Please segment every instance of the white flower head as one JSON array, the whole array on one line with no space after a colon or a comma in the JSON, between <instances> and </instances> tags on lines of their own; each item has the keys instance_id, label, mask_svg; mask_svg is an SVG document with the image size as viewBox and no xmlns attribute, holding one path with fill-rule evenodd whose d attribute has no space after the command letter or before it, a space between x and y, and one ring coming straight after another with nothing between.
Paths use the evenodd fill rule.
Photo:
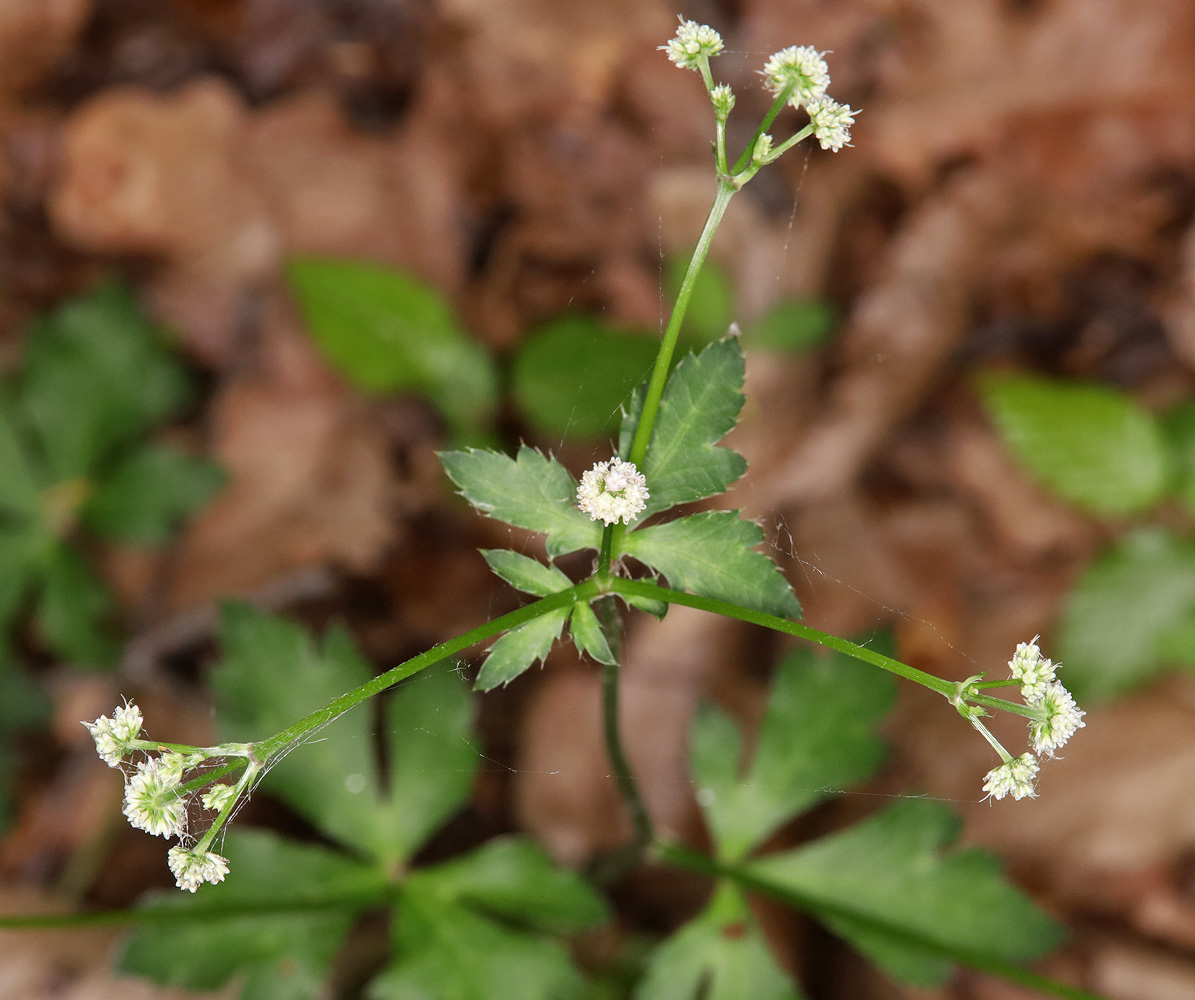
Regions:
<instances>
[{"instance_id":1,"label":"white flower head","mask_svg":"<svg viewBox=\"0 0 1195 1000\"><path fill-rule=\"evenodd\" d=\"M829 70L822 53L810 46L792 46L771 55L762 72L767 89L776 96L791 86L790 105L800 107L821 98L830 84Z\"/></svg>"},{"instance_id":2,"label":"white flower head","mask_svg":"<svg viewBox=\"0 0 1195 1000\"><path fill-rule=\"evenodd\" d=\"M123 759L131 750L131 743L139 737L143 722L142 712L134 703L126 702L126 704L117 708L112 718L102 716L91 723L82 723L90 732L96 744L97 753L111 767L119 767Z\"/></svg>"},{"instance_id":3,"label":"white flower head","mask_svg":"<svg viewBox=\"0 0 1195 1000\"><path fill-rule=\"evenodd\" d=\"M724 122L735 105L735 95L729 86L725 84L719 84L710 91L710 97L717 117Z\"/></svg>"},{"instance_id":4,"label":"white flower head","mask_svg":"<svg viewBox=\"0 0 1195 1000\"><path fill-rule=\"evenodd\" d=\"M1031 706L1042 712L1042 719L1030 723L1032 748L1038 753L1053 756L1055 751L1063 747L1077 730L1086 726L1083 717L1086 713L1078 707L1072 695L1061 683L1055 681L1046 685L1042 697L1031 702Z\"/></svg>"},{"instance_id":5,"label":"white flower head","mask_svg":"<svg viewBox=\"0 0 1195 1000\"><path fill-rule=\"evenodd\" d=\"M1042 657L1036 636L1031 642L1018 644L1014 656L1008 663L1011 677L1020 682L1022 698L1028 703L1040 700L1044 695L1047 685L1055 680L1057 666L1050 659Z\"/></svg>"},{"instance_id":6,"label":"white flower head","mask_svg":"<svg viewBox=\"0 0 1195 1000\"><path fill-rule=\"evenodd\" d=\"M666 52L670 61L681 68L700 69L702 61L719 54L723 49L723 41L719 33L710 27L682 18L675 36L658 49Z\"/></svg>"},{"instance_id":7,"label":"white flower head","mask_svg":"<svg viewBox=\"0 0 1195 1000\"><path fill-rule=\"evenodd\" d=\"M634 464L612 456L607 462L599 462L583 474L577 493L577 506L593 520L602 520L607 526L620 520L629 525L646 506L646 501L650 496L643 474L639 472Z\"/></svg>"},{"instance_id":8,"label":"white flower head","mask_svg":"<svg viewBox=\"0 0 1195 1000\"><path fill-rule=\"evenodd\" d=\"M807 103L806 109L814 129L814 134L823 149L836 152L844 146L850 145L850 129L853 124L856 111L827 97L820 97Z\"/></svg>"},{"instance_id":9,"label":"white flower head","mask_svg":"<svg viewBox=\"0 0 1195 1000\"><path fill-rule=\"evenodd\" d=\"M168 865L175 876L178 888L194 893L203 882L215 884L223 881L229 870L227 859L213 852L199 851L181 846L175 846L168 851Z\"/></svg>"},{"instance_id":10,"label":"white flower head","mask_svg":"<svg viewBox=\"0 0 1195 1000\"><path fill-rule=\"evenodd\" d=\"M1020 757L1013 759L995 768L988 773L983 788L990 798L1001 799L1010 794L1017 800L1036 797L1034 782L1039 770L1039 764L1033 754L1027 752Z\"/></svg>"},{"instance_id":11,"label":"white flower head","mask_svg":"<svg viewBox=\"0 0 1195 1000\"><path fill-rule=\"evenodd\" d=\"M160 759L154 758L139 763L136 773L126 783L123 811L132 826L152 834L166 837L181 836L185 823L185 804L179 792L178 781L164 768Z\"/></svg>"}]
</instances>

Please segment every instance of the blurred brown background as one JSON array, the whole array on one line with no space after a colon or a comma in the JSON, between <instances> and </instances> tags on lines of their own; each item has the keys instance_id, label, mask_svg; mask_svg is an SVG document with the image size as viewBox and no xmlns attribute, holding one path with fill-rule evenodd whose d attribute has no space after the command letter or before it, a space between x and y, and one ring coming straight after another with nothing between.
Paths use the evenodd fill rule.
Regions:
<instances>
[{"instance_id":1,"label":"blurred brown background","mask_svg":"<svg viewBox=\"0 0 1195 1000\"><path fill-rule=\"evenodd\" d=\"M316 625L346 617L371 657L385 666L515 605L474 551L510 538L454 501L433 454L446 440L433 411L416 399L367 400L334 376L310 346L280 277L287 255L303 252L370 258L414 273L449 295L471 333L502 356L538 321L575 309L654 329L661 321L660 260L693 244L713 193L710 111L700 82L655 51L674 31L677 9L653 0L0 0L0 366L14 366L31 315L114 271L126 275L205 380L188 429L233 476L231 486L167 552L99 552L133 635L119 678L81 679L46 668L59 726L27 756L18 821L2 849L6 909L42 907L53 886L110 907L163 880L158 845L108 825L119 795L76 721L109 711L118 694L138 695L157 735L201 740L211 729L202 680L216 598L239 593ZM730 144L736 149L767 105L755 72L773 50L796 43L829 50L833 97L862 109L850 150L795 152L754 180L733 203L712 255L733 278L744 323L785 295L825 296L846 316L838 337L817 355L749 357L747 415L732 441L753 463L731 502L765 523L814 626L846 634L890 624L902 659L951 678L1003 667L1016 642L1050 634L1067 587L1123 524L1092 519L1048 496L1019 471L982 413L969 379L979 367L1006 367L1104 380L1158 409L1195 396L1195 14L1191 0L733 0L686 5L683 14L719 28L728 44L714 71L738 93ZM1115 997L1168 1000L1195 996L1195 684L1176 677L1090 714L1065 757L1044 769L1038 801L978 803L992 753L945 705L907 689L888 728L894 754L879 781L834 805L838 818L867 812L887 796L919 791L949 799L966 818L966 839L1002 851L1012 874L1078 933L1048 969ZM492 830L523 826L569 863L585 863L626 835L600 744L596 676L567 649L484 706L487 753L502 764L479 784L476 813ZM624 726L652 808L664 830L701 837L684 763L687 722L699 698L713 698L747 722L758 717L769 669L783 644L739 625L675 608L661 625L634 620L629 638ZM0 938L0 996L158 996L148 986L104 979L106 936L41 935ZM775 913L773 930L790 963L825 962L823 997L1013 997L1027 995L970 974L940 992L900 991L832 944ZM647 874L625 889L626 919L664 927L688 915L701 889ZM606 448L535 439L508 413L503 433L555 450L577 472Z\"/></svg>"}]
</instances>

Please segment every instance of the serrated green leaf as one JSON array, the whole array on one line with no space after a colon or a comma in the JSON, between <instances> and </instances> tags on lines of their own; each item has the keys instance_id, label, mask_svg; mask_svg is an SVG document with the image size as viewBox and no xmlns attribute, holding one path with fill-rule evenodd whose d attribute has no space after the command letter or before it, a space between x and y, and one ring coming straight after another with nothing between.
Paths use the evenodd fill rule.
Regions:
<instances>
[{"instance_id":1,"label":"serrated green leaf","mask_svg":"<svg viewBox=\"0 0 1195 1000\"><path fill-rule=\"evenodd\" d=\"M725 335L733 317L734 295L728 275L714 262L707 259L695 279L691 292L682 330L682 341L702 346ZM669 257L665 266L665 282L671 299L675 301L690 263L689 255Z\"/></svg>"},{"instance_id":2,"label":"serrated green leaf","mask_svg":"<svg viewBox=\"0 0 1195 1000\"><path fill-rule=\"evenodd\" d=\"M471 739L474 704L461 676L446 664L425 669L402 684L392 694L387 714L389 795L384 806L379 805L378 824L387 839L387 858L408 862L431 834L460 809L470 794L479 758Z\"/></svg>"},{"instance_id":3,"label":"serrated green leaf","mask_svg":"<svg viewBox=\"0 0 1195 1000\"><path fill-rule=\"evenodd\" d=\"M1162 529L1141 529L1123 538L1097 558L1069 594L1061 618L1057 643L1058 658L1065 666L1065 683L1080 700L1099 700L1123 693L1150 681L1165 665L1158 646L1165 633L1185 622L1195 609L1195 545Z\"/></svg>"},{"instance_id":4,"label":"serrated green leaf","mask_svg":"<svg viewBox=\"0 0 1195 1000\"><path fill-rule=\"evenodd\" d=\"M601 527L576 508L577 482L557 460L526 446L521 446L515 459L498 452L474 449L439 453L445 471L468 501L484 514L509 524L546 534L546 551L554 558L579 549L600 547Z\"/></svg>"},{"instance_id":5,"label":"serrated green leaf","mask_svg":"<svg viewBox=\"0 0 1195 1000\"><path fill-rule=\"evenodd\" d=\"M218 466L168 447L151 445L133 453L104 478L80 512L82 520L93 532L130 543L151 545L165 543L181 521L212 498L225 482L225 476Z\"/></svg>"},{"instance_id":6,"label":"serrated green leaf","mask_svg":"<svg viewBox=\"0 0 1195 1000\"><path fill-rule=\"evenodd\" d=\"M504 633L490 648L475 684L477 690L488 691L511 682L532 666L535 661L545 659L560 634L571 609L567 607L547 612Z\"/></svg>"},{"instance_id":7,"label":"serrated green leaf","mask_svg":"<svg viewBox=\"0 0 1195 1000\"><path fill-rule=\"evenodd\" d=\"M747 867L753 876L827 905L821 919L892 974L903 981L926 986L940 983L949 972L949 962L941 955L942 948L1021 964L1039 956L1060 944L1060 929L1001 875L998 859L980 850L945 851L957 838L959 821L944 804L923 800L905 800L846 830L797 849L751 862ZM860 914L859 918L841 916L841 908Z\"/></svg>"},{"instance_id":8,"label":"serrated green leaf","mask_svg":"<svg viewBox=\"0 0 1195 1000\"><path fill-rule=\"evenodd\" d=\"M603 435L617 426L620 407L626 403L633 389L649 376L658 346L655 338L611 330L594 316L578 315L555 320L537 329L524 341L513 363L513 395L520 409L537 429L549 434L581 438Z\"/></svg>"},{"instance_id":9,"label":"serrated green leaf","mask_svg":"<svg viewBox=\"0 0 1195 1000\"><path fill-rule=\"evenodd\" d=\"M344 375L361 388L380 393L408 389L425 393L457 429L476 432L490 424L497 401L497 378L493 363L487 351L463 332L446 300L437 292L409 276L372 263L305 257L291 261L286 271L312 335L322 352Z\"/></svg>"},{"instance_id":10,"label":"serrated green leaf","mask_svg":"<svg viewBox=\"0 0 1195 1000\"><path fill-rule=\"evenodd\" d=\"M748 348L790 353L807 351L825 342L834 331L839 321L835 311L826 301L812 299L789 299L781 302L744 331L743 339Z\"/></svg>"},{"instance_id":11,"label":"serrated green leaf","mask_svg":"<svg viewBox=\"0 0 1195 1000\"><path fill-rule=\"evenodd\" d=\"M736 511L709 511L629 533L624 540L623 551L665 576L671 586L697 595L738 604L778 616L794 618L800 615L800 607L789 585L775 564L767 556L754 550L764 539L763 530L753 522L741 520Z\"/></svg>"},{"instance_id":12,"label":"serrated green leaf","mask_svg":"<svg viewBox=\"0 0 1195 1000\"><path fill-rule=\"evenodd\" d=\"M833 793L869 776L883 759L883 745L875 731L894 698L894 685L887 674L840 654L820 658L807 648L791 652L778 667L749 771L740 779L740 741L738 731L723 714L707 708L696 717L692 739L692 765L704 811L713 832L720 856L731 861L740 859L788 820Z\"/></svg>"},{"instance_id":13,"label":"serrated green leaf","mask_svg":"<svg viewBox=\"0 0 1195 1000\"><path fill-rule=\"evenodd\" d=\"M572 581L553 564L545 565L537 560L508 549L488 549L480 551L493 571L502 579L517 589L541 597L572 587Z\"/></svg>"},{"instance_id":14,"label":"serrated green leaf","mask_svg":"<svg viewBox=\"0 0 1195 1000\"><path fill-rule=\"evenodd\" d=\"M734 450L715 446L734 426L745 399L741 391L746 368L740 345L736 338L727 338L709 345L699 354L684 357L671 374L664 390L641 473L645 476L650 495L639 522L656 512L721 493L746 471L746 461ZM642 392L636 393L620 434L620 454L627 457L642 404Z\"/></svg>"},{"instance_id":15,"label":"serrated green leaf","mask_svg":"<svg viewBox=\"0 0 1195 1000\"><path fill-rule=\"evenodd\" d=\"M989 375L979 383L986 408L1009 448L1034 478L1064 498L1096 514L1125 515L1143 511L1158 501L1166 488L1170 474L1169 458L1158 423L1131 396L1104 385L1058 381L1035 376Z\"/></svg>"},{"instance_id":16,"label":"serrated green leaf","mask_svg":"<svg viewBox=\"0 0 1195 1000\"><path fill-rule=\"evenodd\" d=\"M606 904L578 874L556 865L541 848L522 837L505 837L490 841L466 855L424 871L421 875L441 896L534 929L561 934L577 933L602 922L610 916Z\"/></svg>"},{"instance_id":17,"label":"serrated green leaf","mask_svg":"<svg viewBox=\"0 0 1195 1000\"><path fill-rule=\"evenodd\" d=\"M177 411L187 400L190 390L187 374L162 343L160 333L146 320L131 292L121 284L108 283L89 296L72 301L32 325L25 347L17 401L36 434L52 480L61 481L89 474L119 446L148 430L154 423Z\"/></svg>"},{"instance_id":18,"label":"serrated green leaf","mask_svg":"<svg viewBox=\"0 0 1195 1000\"><path fill-rule=\"evenodd\" d=\"M666 617L669 605L665 602L635 595L619 595L620 599L624 601L628 606L644 612L660 620ZM667 581L656 581L662 584Z\"/></svg>"},{"instance_id":19,"label":"serrated green leaf","mask_svg":"<svg viewBox=\"0 0 1195 1000\"><path fill-rule=\"evenodd\" d=\"M715 1000L798 1000L801 995L790 977L779 967L769 951L758 926L738 889L730 884L721 882L712 901L702 913L671 936L653 953L646 973L635 994L635 1000Z\"/></svg>"},{"instance_id":20,"label":"serrated green leaf","mask_svg":"<svg viewBox=\"0 0 1195 1000\"><path fill-rule=\"evenodd\" d=\"M73 548L59 543L50 550L44 568L43 588L36 614L36 622L39 634L49 647L75 665L93 667L105 667L112 663L118 651L117 644L106 628L106 620L112 612L111 600L106 590L80 555Z\"/></svg>"},{"instance_id":21,"label":"serrated green leaf","mask_svg":"<svg viewBox=\"0 0 1195 1000\"><path fill-rule=\"evenodd\" d=\"M573 608L570 623L571 635L579 651L586 653L598 663L613 664L617 662L598 620L591 606L585 602L578 602Z\"/></svg>"},{"instance_id":22,"label":"serrated green leaf","mask_svg":"<svg viewBox=\"0 0 1195 1000\"><path fill-rule=\"evenodd\" d=\"M222 607L220 636L225 658L210 680L218 703L218 729L223 740L250 741L278 732L345 692L369 679L371 672L341 628L328 630L322 649L317 649L304 630L294 623L268 616L244 604L230 603ZM263 784L331 836L367 856L382 857L390 854L390 831L379 828L381 792L369 714L359 706L334 721L298 751L287 756L267 773Z\"/></svg>"},{"instance_id":23,"label":"serrated green leaf","mask_svg":"<svg viewBox=\"0 0 1195 1000\"><path fill-rule=\"evenodd\" d=\"M191 895L173 891L152 896L143 906L169 914L191 910L212 914L208 919L150 921L142 924L128 937L118 964L123 972L140 974L164 985L206 990L222 988L233 976L243 979L238 995L244 1000L302 1000L322 994L331 963L357 913L353 907L290 909L235 915L236 907L268 901L288 906L359 894L367 905L370 896L380 896L386 886L381 875L323 847L288 842L267 832L233 829L222 849L230 864L228 880Z\"/></svg>"},{"instance_id":24,"label":"serrated green leaf","mask_svg":"<svg viewBox=\"0 0 1195 1000\"><path fill-rule=\"evenodd\" d=\"M434 882L418 872L405 884L393 929L395 960L366 990L371 1000L540 1000L572 1000L579 995L584 985L560 944L535 935L512 930L441 897Z\"/></svg>"}]
</instances>

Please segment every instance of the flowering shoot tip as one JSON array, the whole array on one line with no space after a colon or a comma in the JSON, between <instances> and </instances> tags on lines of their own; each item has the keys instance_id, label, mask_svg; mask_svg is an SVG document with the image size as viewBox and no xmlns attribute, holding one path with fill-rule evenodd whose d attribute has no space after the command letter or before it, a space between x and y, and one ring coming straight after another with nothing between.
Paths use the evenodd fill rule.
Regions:
<instances>
[{"instance_id":1,"label":"flowering shoot tip","mask_svg":"<svg viewBox=\"0 0 1195 1000\"><path fill-rule=\"evenodd\" d=\"M810 46L791 46L772 55L762 71L767 89L776 96L786 91L790 94L788 103L795 107L801 107L821 98L830 84L830 75L822 53Z\"/></svg>"},{"instance_id":2,"label":"flowering shoot tip","mask_svg":"<svg viewBox=\"0 0 1195 1000\"><path fill-rule=\"evenodd\" d=\"M666 52L669 60L679 67L700 70L703 64L723 50L723 41L718 32L706 25L700 25L693 21L681 19L675 36L658 49Z\"/></svg>"},{"instance_id":3,"label":"flowering shoot tip","mask_svg":"<svg viewBox=\"0 0 1195 1000\"><path fill-rule=\"evenodd\" d=\"M613 457L607 461L597 463L583 474L577 493L577 506L593 520L601 520L608 526L620 520L629 525L646 506L646 500L650 497L645 478L632 463Z\"/></svg>"}]
</instances>

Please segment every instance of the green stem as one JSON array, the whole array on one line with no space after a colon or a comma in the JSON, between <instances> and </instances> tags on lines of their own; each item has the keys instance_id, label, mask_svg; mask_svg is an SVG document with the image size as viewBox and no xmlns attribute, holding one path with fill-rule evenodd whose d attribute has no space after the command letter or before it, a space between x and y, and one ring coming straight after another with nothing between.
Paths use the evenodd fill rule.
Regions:
<instances>
[{"instance_id":1,"label":"green stem","mask_svg":"<svg viewBox=\"0 0 1195 1000\"><path fill-rule=\"evenodd\" d=\"M681 285L670 319L663 336L649 383L628 460L641 470L682 323L701 267L707 257L710 245L735 189L723 179L719 179L717 192L703 230Z\"/></svg>"},{"instance_id":2,"label":"green stem","mask_svg":"<svg viewBox=\"0 0 1195 1000\"><path fill-rule=\"evenodd\" d=\"M660 860L673 866L718 879L729 879L741 887L763 893L798 909L813 913L823 919L841 919L862 930L867 930L877 939L900 943L918 951L929 952L946 959L1065 1000L1106 1000L1098 995L1040 976L998 957L949 945L873 915L774 883L752 872L749 865L735 865L722 863L677 844L656 843L652 850Z\"/></svg>"},{"instance_id":3,"label":"green stem","mask_svg":"<svg viewBox=\"0 0 1195 1000\"><path fill-rule=\"evenodd\" d=\"M626 756L621 736L619 716L619 689L620 669L618 663L602 665L602 689L603 729L606 751L622 798L630 814L634 830L632 845L634 858L636 862L653 840L652 824Z\"/></svg>"},{"instance_id":4,"label":"green stem","mask_svg":"<svg viewBox=\"0 0 1195 1000\"><path fill-rule=\"evenodd\" d=\"M257 759L264 763L277 754L301 741L348 710L425 668L450 657L477 643L538 617L546 612L571 605L579 601L590 600L603 591L595 579L590 580L550 595L477 627L461 635L432 647L350 691L281 732L257 744Z\"/></svg>"},{"instance_id":5,"label":"green stem","mask_svg":"<svg viewBox=\"0 0 1195 1000\"><path fill-rule=\"evenodd\" d=\"M731 603L664 588L646 581L615 578L607 586L611 592L632 596L644 597L707 611L744 621L815 642L919 684L949 699L956 693L957 684L910 666L876 651L803 624ZM999 699L985 699L994 702Z\"/></svg>"},{"instance_id":6,"label":"green stem","mask_svg":"<svg viewBox=\"0 0 1195 1000\"><path fill-rule=\"evenodd\" d=\"M750 162L753 156L757 140L771 125L779 113L787 103L796 84L788 87L777 95L771 107L751 136L731 171L732 175L741 173Z\"/></svg>"}]
</instances>

